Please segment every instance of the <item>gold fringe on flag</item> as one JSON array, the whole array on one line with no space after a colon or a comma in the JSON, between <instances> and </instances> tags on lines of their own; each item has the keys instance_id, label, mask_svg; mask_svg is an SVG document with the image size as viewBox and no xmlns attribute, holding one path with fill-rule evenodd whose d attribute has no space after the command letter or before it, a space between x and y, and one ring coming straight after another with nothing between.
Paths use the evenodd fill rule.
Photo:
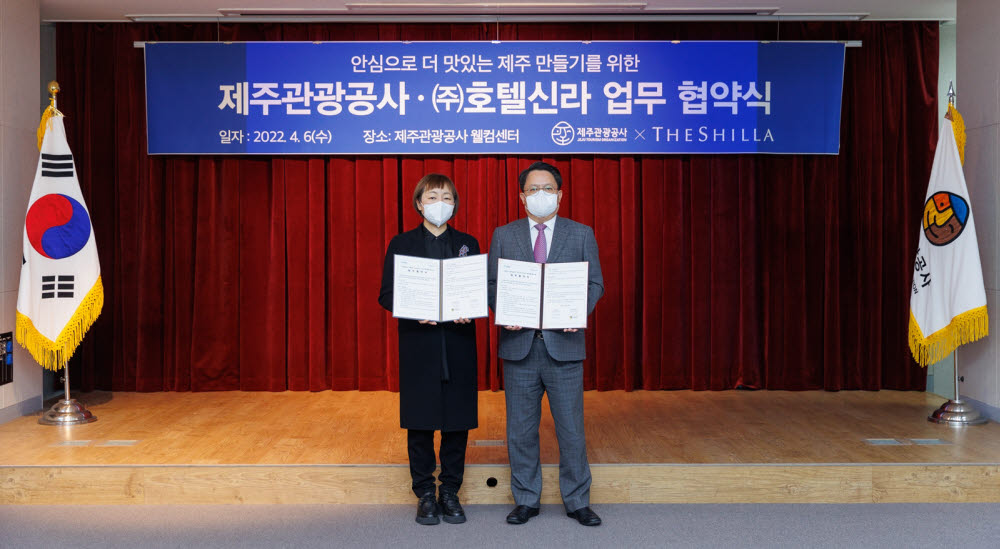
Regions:
<instances>
[{"instance_id":1,"label":"gold fringe on flag","mask_svg":"<svg viewBox=\"0 0 1000 549\"><path fill-rule=\"evenodd\" d=\"M40 123L36 133L38 142L38 149L41 150L49 119L54 116L64 116L53 104L50 104L43 112Z\"/></svg>"},{"instance_id":2,"label":"gold fringe on flag","mask_svg":"<svg viewBox=\"0 0 1000 549\"><path fill-rule=\"evenodd\" d=\"M952 125L960 158L960 162L964 165L965 157L966 134L964 120L953 104L949 104L948 111Z\"/></svg>"},{"instance_id":3,"label":"gold fringe on flag","mask_svg":"<svg viewBox=\"0 0 1000 549\"><path fill-rule=\"evenodd\" d=\"M54 342L38 332L30 318L17 311L16 316L16 337L19 343L24 346L40 365L47 369L55 371L63 368L66 362L70 359L88 331L100 314L103 306L104 298L101 276L96 281L67 324Z\"/></svg>"},{"instance_id":4,"label":"gold fringe on flag","mask_svg":"<svg viewBox=\"0 0 1000 549\"><path fill-rule=\"evenodd\" d=\"M909 346L914 359L920 366L925 367L941 360L961 345L972 342L987 336L989 332L989 324L986 305L978 308L972 309L953 318L949 325L925 338L914 316L910 312L909 331Z\"/></svg>"}]
</instances>

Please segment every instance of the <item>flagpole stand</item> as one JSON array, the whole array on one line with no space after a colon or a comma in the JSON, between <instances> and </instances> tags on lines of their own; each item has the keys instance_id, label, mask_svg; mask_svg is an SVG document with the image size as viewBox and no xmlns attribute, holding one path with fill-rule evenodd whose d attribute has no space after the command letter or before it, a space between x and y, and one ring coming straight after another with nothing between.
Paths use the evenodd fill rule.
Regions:
<instances>
[{"instance_id":1,"label":"flagpole stand","mask_svg":"<svg viewBox=\"0 0 1000 549\"><path fill-rule=\"evenodd\" d=\"M38 423L44 425L74 425L92 423L98 419L80 403L75 400L70 398L69 385L68 363L64 367L64 387L65 391L64 398L55 404L39 418Z\"/></svg>"},{"instance_id":2,"label":"flagpole stand","mask_svg":"<svg viewBox=\"0 0 1000 549\"><path fill-rule=\"evenodd\" d=\"M962 401L959 395L958 358L958 348L954 351L955 387L955 398L948 401L928 416L928 421L956 427L979 425L985 424L989 421L970 403Z\"/></svg>"},{"instance_id":3,"label":"flagpole stand","mask_svg":"<svg viewBox=\"0 0 1000 549\"><path fill-rule=\"evenodd\" d=\"M975 407L968 403L961 401L949 400L931 414L928 418L929 421L936 423L959 427L969 425L980 425L989 422Z\"/></svg>"}]
</instances>

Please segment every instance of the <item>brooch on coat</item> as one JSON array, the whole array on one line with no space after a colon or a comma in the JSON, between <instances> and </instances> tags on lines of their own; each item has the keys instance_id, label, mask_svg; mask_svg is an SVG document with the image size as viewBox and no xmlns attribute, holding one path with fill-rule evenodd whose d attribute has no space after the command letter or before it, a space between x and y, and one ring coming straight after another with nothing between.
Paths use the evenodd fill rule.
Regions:
<instances>
[{"instance_id":1,"label":"brooch on coat","mask_svg":"<svg viewBox=\"0 0 1000 549\"><path fill-rule=\"evenodd\" d=\"M469 249L467 245L462 245L460 249L459 250L459 257L464 257L468 255L469 251Z\"/></svg>"}]
</instances>

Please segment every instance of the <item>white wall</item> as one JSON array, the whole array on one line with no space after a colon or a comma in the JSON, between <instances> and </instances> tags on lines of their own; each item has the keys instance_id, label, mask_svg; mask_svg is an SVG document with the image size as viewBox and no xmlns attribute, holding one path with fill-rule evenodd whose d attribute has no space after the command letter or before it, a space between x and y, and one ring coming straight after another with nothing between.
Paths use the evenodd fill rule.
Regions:
<instances>
[{"instance_id":1,"label":"white wall","mask_svg":"<svg viewBox=\"0 0 1000 549\"><path fill-rule=\"evenodd\" d=\"M991 323L991 336L959 348L959 375L965 378L960 384L960 394L994 407L1000 407L1000 392L998 388L998 353L1000 312L997 308L1000 299L1000 272L997 247L1000 242L1000 226L997 221L1000 210L1000 195L997 191L998 179L998 165L997 156L1000 151L1000 61L997 34L1000 23L1000 3L995 0L959 0L957 4L957 76L956 81L957 105L966 123L967 137L965 172L975 218Z\"/></svg>"},{"instance_id":2,"label":"white wall","mask_svg":"<svg viewBox=\"0 0 1000 549\"><path fill-rule=\"evenodd\" d=\"M0 0L0 333L14 331L16 302L22 253L21 246L24 215L38 160L36 131L39 119L40 33L39 0ZM14 383L0 387L0 421L41 407L42 368L16 343L14 349Z\"/></svg>"}]
</instances>

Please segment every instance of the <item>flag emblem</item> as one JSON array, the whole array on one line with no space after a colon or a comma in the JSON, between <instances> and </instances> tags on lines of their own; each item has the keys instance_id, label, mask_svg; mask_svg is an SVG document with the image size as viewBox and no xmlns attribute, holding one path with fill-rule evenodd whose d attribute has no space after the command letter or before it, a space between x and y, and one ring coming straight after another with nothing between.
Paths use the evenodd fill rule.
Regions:
<instances>
[{"instance_id":1,"label":"flag emblem","mask_svg":"<svg viewBox=\"0 0 1000 549\"><path fill-rule=\"evenodd\" d=\"M85 246L90 237L91 221L86 209L81 203L69 196L62 194L48 194L35 201L26 215L25 230L32 247L40 254L51 259L63 259L76 254Z\"/></svg>"},{"instance_id":2,"label":"flag emblem","mask_svg":"<svg viewBox=\"0 0 1000 549\"><path fill-rule=\"evenodd\" d=\"M927 200L924 210L923 227L926 238L932 245L943 246L953 241L961 234L967 223L970 209L967 201L955 194L948 192L937 192Z\"/></svg>"}]
</instances>

